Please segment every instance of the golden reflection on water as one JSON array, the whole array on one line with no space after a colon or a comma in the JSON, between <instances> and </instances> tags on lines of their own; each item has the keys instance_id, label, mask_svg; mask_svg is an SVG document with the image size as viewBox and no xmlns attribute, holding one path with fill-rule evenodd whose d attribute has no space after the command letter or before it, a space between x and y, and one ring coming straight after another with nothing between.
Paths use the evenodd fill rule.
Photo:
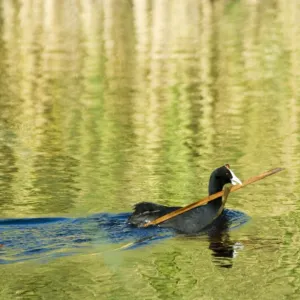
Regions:
<instances>
[{"instance_id":1,"label":"golden reflection on water","mask_svg":"<svg viewBox=\"0 0 300 300\"><path fill-rule=\"evenodd\" d=\"M102 294L105 299L164 299L170 295L175 299L240 299L282 299L286 297L299 297L298 285L299 211L299 177L298 156L299 150L300 42L300 8L298 0L184 1L157 1L153 0L21 1L1 0L0 5L0 172L1 217L17 217L67 215L85 215L90 213L129 211L135 202L152 201L173 205L184 205L206 194L210 170L228 161L242 180L273 167L282 166L287 168L284 174L230 196L228 206L247 212L253 219L250 224L231 235L230 240L244 243L244 250L238 252L229 277L226 270L217 270L212 262L206 241L174 239L146 249L109 256L78 256L57 260L42 266L30 263L4 267L7 281L0 285L0 295L6 299L62 298L67 297L93 299Z\"/></svg>"}]
</instances>

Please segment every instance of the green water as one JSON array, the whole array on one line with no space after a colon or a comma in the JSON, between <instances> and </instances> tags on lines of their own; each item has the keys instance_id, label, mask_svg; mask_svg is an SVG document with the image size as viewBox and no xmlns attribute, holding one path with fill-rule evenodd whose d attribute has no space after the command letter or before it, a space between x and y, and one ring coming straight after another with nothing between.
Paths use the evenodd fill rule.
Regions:
<instances>
[{"instance_id":1,"label":"green water","mask_svg":"<svg viewBox=\"0 0 300 300\"><path fill-rule=\"evenodd\" d=\"M253 219L245 226L230 233L230 240L243 246L232 261L232 268L220 268L223 258L213 258L207 241L180 237L131 251L103 251L98 247L88 253L41 262L33 261L1 266L0 299L233 299L300 299L300 244L299 163L300 141L300 4L298 0L201 0L144 0L24 1L0 0L0 217L85 216L93 213L130 211L134 202L151 201L169 205L185 205L206 195L210 171L228 162L238 177L244 179L278 166L287 168L283 172L231 195L226 206L246 213Z\"/></svg>"}]
</instances>

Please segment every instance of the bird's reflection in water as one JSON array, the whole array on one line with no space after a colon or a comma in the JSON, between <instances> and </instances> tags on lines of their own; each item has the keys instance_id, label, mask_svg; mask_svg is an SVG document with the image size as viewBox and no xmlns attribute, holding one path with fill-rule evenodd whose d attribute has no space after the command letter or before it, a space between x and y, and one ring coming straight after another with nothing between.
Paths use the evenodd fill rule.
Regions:
<instances>
[{"instance_id":1,"label":"bird's reflection in water","mask_svg":"<svg viewBox=\"0 0 300 300\"><path fill-rule=\"evenodd\" d=\"M213 260L219 267L228 268L232 268L233 264L233 260L236 256L239 250L243 249L243 245L239 242L233 241L230 239L230 235L229 231L232 223L232 220L225 214L224 214L218 218L207 231L208 238L209 244L209 248L212 252Z\"/></svg>"},{"instance_id":2,"label":"bird's reflection in water","mask_svg":"<svg viewBox=\"0 0 300 300\"><path fill-rule=\"evenodd\" d=\"M233 259L235 255L234 242L231 241L228 232L220 232L220 234L212 236L209 236L209 249L212 250L213 261L219 266L225 268L232 268L233 264L232 258Z\"/></svg>"}]
</instances>

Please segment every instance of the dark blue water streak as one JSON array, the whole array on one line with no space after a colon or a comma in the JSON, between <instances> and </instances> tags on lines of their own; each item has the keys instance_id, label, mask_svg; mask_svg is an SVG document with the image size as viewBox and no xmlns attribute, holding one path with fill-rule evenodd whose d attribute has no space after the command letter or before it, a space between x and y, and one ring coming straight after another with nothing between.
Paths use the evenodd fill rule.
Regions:
<instances>
[{"instance_id":1,"label":"dark blue water streak","mask_svg":"<svg viewBox=\"0 0 300 300\"><path fill-rule=\"evenodd\" d=\"M135 228L126 223L130 213L111 214L105 213L100 213L88 217L80 218L36 218L14 219L0 219L0 264L5 264L18 262L36 258L65 256L80 252L90 248L95 245L106 244L114 244L131 243L127 250L151 244L160 240L172 237L177 234L172 230L158 227L142 228ZM226 220L229 231L242 225L248 221L249 217L241 212L226 209L222 215ZM208 230L213 230L219 225L215 222Z\"/></svg>"}]
</instances>

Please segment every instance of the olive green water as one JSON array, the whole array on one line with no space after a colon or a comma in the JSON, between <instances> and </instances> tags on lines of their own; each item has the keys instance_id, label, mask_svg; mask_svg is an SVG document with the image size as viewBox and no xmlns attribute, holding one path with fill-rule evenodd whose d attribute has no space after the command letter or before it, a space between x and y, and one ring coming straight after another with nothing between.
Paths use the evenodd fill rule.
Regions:
<instances>
[{"instance_id":1,"label":"olive green water","mask_svg":"<svg viewBox=\"0 0 300 300\"><path fill-rule=\"evenodd\" d=\"M300 299L300 201L300 167L299 162L300 140L300 4L298 0L243 0L237 1L151 0L18 1L0 0L0 218L50 216L85 216L93 213L130 211L133 203L147 200L169 205L185 205L206 195L208 178L214 168L228 162L239 178L244 179L277 166L286 167L285 171L231 195L226 206L247 213L252 219L248 224L230 233L230 240L243 247L231 261L233 268L221 268L223 258L214 258L206 240L175 238L131 251L105 251L96 245L88 253L50 260L45 263L34 261L1 266L0 299L295 299Z\"/></svg>"}]
</instances>

